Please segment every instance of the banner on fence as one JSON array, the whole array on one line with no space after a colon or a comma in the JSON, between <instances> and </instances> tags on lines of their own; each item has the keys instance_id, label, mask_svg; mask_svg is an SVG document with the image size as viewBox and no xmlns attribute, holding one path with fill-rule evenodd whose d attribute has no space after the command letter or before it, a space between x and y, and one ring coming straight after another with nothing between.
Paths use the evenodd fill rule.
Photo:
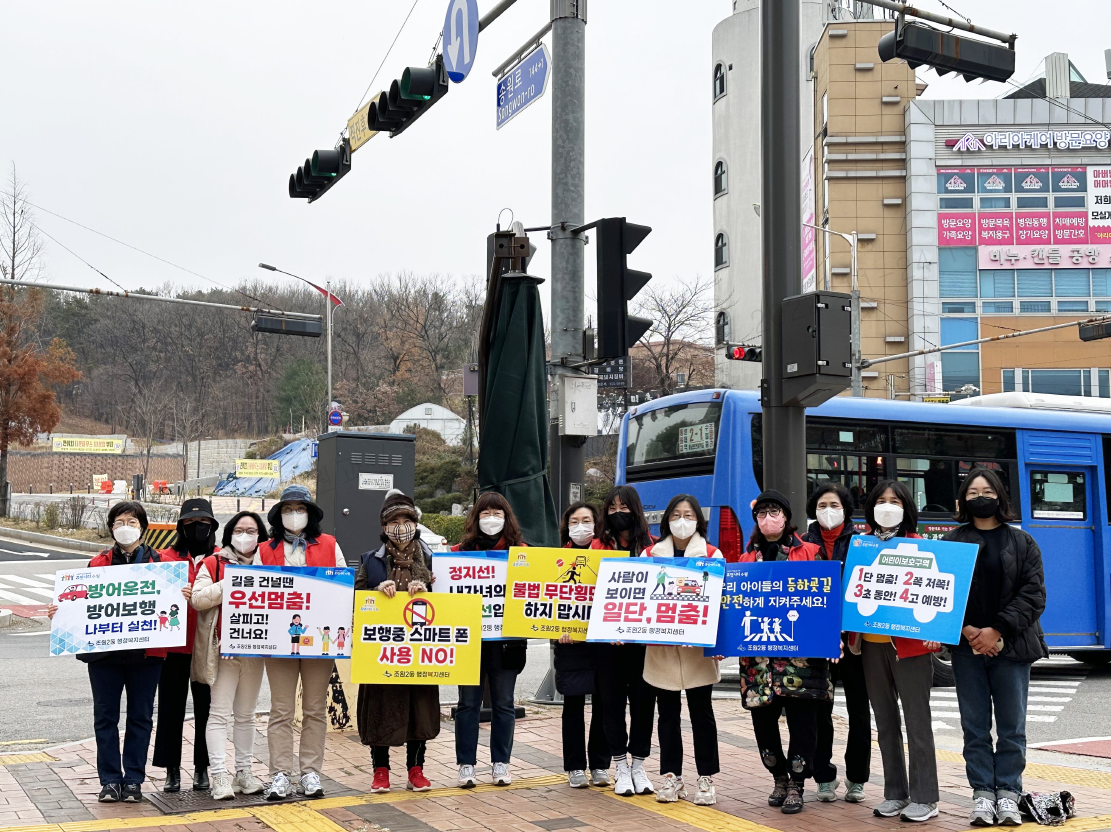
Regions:
<instances>
[{"instance_id":1,"label":"banner on fence","mask_svg":"<svg viewBox=\"0 0 1111 832\"><path fill-rule=\"evenodd\" d=\"M402 592L389 599L382 592L359 592L355 596L355 638L352 656L352 682L366 684L409 684L478 685L480 678L482 611L482 598L475 594L423 593L413 596Z\"/></svg>"},{"instance_id":2,"label":"banner on fence","mask_svg":"<svg viewBox=\"0 0 1111 832\"><path fill-rule=\"evenodd\" d=\"M642 557L633 559L603 559L600 564L595 603L591 614L587 640L593 641L712 647L716 642L726 561L719 558L675 558Z\"/></svg>"},{"instance_id":3,"label":"banner on fence","mask_svg":"<svg viewBox=\"0 0 1111 832\"><path fill-rule=\"evenodd\" d=\"M184 562L146 562L134 564L56 571L52 603L59 608L51 621L50 654L54 656L71 654L112 652L120 650L176 647L186 645L187 603L181 591L188 582L188 564Z\"/></svg>"},{"instance_id":4,"label":"banner on fence","mask_svg":"<svg viewBox=\"0 0 1111 832\"><path fill-rule=\"evenodd\" d=\"M508 558L508 551L460 551L434 554L432 560L435 591L456 594L475 594L482 599L482 624L481 639L486 640L497 640L502 638Z\"/></svg>"},{"instance_id":5,"label":"banner on fence","mask_svg":"<svg viewBox=\"0 0 1111 832\"><path fill-rule=\"evenodd\" d=\"M235 477L244 478L280 479L280 460L272 459L235 459Z\"/></svg>"},{"instance_id":6,"label":"banner on fence","mask_svg":"<svg viewBox=\"0 0 1111 832\"><path fill-rule=\"evenodd\" d=\"M351 656L354 569L333 567L229 566L224 568L221 614L221 654L225 656L260 656L282 658L314 658L345 659Z\"/></svg>"}]
</instances>

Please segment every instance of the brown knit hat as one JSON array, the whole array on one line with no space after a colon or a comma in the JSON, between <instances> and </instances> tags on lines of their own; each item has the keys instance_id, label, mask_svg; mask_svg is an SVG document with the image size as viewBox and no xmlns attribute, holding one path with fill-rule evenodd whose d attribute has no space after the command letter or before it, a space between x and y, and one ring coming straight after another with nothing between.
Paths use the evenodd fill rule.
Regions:
<instances>
[{"instance_id":1,"label":"brown knit hat","mask_svg":"<svg viewBox=\"0 0 1111 832\"><path fill-rule=\"evenodd\" d=\"M394 522L407 517L415 523L420 521L418 511L412 499L398 490L394 489L388 492L380 513L380 524L384 527L390 522Z\"/></svg>"}]
</instances>

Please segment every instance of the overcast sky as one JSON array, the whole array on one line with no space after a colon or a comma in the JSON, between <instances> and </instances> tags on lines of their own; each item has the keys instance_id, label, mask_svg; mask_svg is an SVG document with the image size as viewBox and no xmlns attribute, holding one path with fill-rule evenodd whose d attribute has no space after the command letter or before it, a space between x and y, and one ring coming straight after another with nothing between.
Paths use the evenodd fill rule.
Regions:
<instances>
[{"instance_id":1,"label":"overcast sky","mask_svg":"<svg viewBox=\"0 0 1111 832\"><path fill-rule=\"evenodd\" d=\"M551 92L501 130L495 130L495 82L490 72L548 19L548 0L521 0L481 35L472 75L397 140L378 135L354 155L352 173L315 205L287 197L287 177L314 148L330 148L357 104L411 5L410 0L313 3L195 0L191 3L0 0L0 75L3 79L0 163L14 161L36 204L226 284L270 275L255 268L261 260L313 279L328 276L359 281L403 269L459 275L484 272L485 240L504 206L528 226L549 224ZM712 28L732 10L730 0L593 0L587 28L587 218L622 214L655 230L633 256L634 266L669 280L712 275L710 49ZM1089 81L1104 82L1103 50L1111 46L1111 4L1106 0L954 0L951 4L983 26L1019 33L1017 81L1025 80L1048 51L1067 51ZM39 211L39 226L126 287L210 284ZM376 92L409 65L425 65L443 22L446 0L420 0L370 92ZM53 282L109 288L109 283L48 240L48 272ZM996 97L1005 86L970 84L919 70L931 98ZM530 272L549 276L548 245L538 234L539 251ZM920 0L920 7L943 12L939 0ZM483 12L494 0L478 0Z\"/></svg>"}]
</instances>

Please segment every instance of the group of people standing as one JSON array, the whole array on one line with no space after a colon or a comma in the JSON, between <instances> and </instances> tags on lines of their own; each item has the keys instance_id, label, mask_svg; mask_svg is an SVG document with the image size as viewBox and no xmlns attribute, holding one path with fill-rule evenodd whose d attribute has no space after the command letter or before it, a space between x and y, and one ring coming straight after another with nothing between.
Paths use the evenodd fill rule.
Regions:
<instances>
[{"instance_id":1,"label":"group of people standing","mask_svg":"<svg viewBox=\"0 0 1111 832\"><path fill-rule=\"evenodd\" d=\"M210 789L216 799L265 792L266 798L321 797L328 689L334 662L328 659L220 657L221 578L224 565L347 566L336 540L320 530L321 511L302 486L289 486L267 516L269 530L257 514L241 511L225 526L221 548L216 548L217 523L206 500L185 501L174 546L157 553L141 541L148 521L140 503L118 502L108 515L116 546L93 559L90 567L175 559L190 563L188 643L180 648L85 655L93 693L102 802L140 800L156 690L160 702L153 765L167 768L165 791L181 789L181 737L188 693L192 691L195 723L194 789ZM741 703L750 713L760 758L774 780L768 803L787 814L802 811L804 782L814 778L819 802L838 800L838 770L832 759L834 686L841 684L849 714L844 801L862 803L870 773L873 713L884 774L884 800L872 810L876 816L923 822L937 815L938 784L930 708L935 642L843 632L841 658L741 657ZM563 762L570 788L611 787L621 796L655 793L657 801L714 805L720 756L712 696L722 657L706 657L701 647L573 642L565 635L554 646L555 681L562 698ZM1032 662L1049 654L1038 622L1046 598L1040 552L1032 537L1017 527L1004 484L991 468L975 468L957 492L957 527L945 538L979 545L960 643L950 646L974 805L972 825L1018 825L1025 752L1026 700ZM720 558L723 554L707 540L707 519L696 497L682 493L669 500L654 538L635 488L616 485L600 507L577 501L562 514L560 544L567 548L625 551L631 556ZM357 718L360 740L371 749L374 793L390 790L390 748L405 747L406 789L422 792L432 787L423 770L428 741L438 736L441 725L438 685L365 685L359 688ZM765 490L752 504L753 529L741 561L845 561L855 530L853 497L844 486L830 481L814 489L805 511L815 520L801 533L785 495ZM515 728L515 684L526 659L526 639L484 640L478 685L460 686L454 724L458 786L475 787L482 691L489 690L491 782L508 786ZM433 590L432 551L419 534L420 512L408 496L392 490L381 508L382 545L360 557L354 588L413 595ZM526 545L512 508L502 495L482 493L469 514L457 551L501 550ZM877 484L862 505L867 533L882 539L918 536L916 504L904 483L888 479ZM270 683L269 785L251 774L256 706L264 670ZM692 730L696 781L687 789L681 716L684 698ZM658 711L659 781L654 785L646 769ZM294 754L293 717L299 681L303 716L299 755ZM122 759L118 732L120 697L126 688L128 709ZM234 775L224 761L229 725L234 745ZM785 715L789 739L785 752L778 722ZM584 704L593 697L588 727Z\"/></svg>"}]
</instances>

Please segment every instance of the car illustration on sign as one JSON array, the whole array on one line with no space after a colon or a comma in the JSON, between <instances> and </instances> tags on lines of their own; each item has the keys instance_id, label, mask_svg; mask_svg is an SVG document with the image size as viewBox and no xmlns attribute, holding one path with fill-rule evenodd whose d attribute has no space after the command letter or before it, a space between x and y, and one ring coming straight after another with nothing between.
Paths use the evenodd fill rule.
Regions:
<instances>
[{"instance_id":1,"label":"car illustration on sign","mask_svg":"<svg viewBox=\"0 0 1111 832\"><path fill-rule=\"evenodd\" d=\"M88 595L87 586L83 584L76 584L68 587L60 594L58 600L63 601L83 599L87 599Z\"/></svg>"},{"instance_id":2,"label":"car illustration on sign","mask_svg":"<svg viewBox=\"0 0 1111 832\"><path fill-rule=\"evenodd\" d=\"M882 605L912 610L915 620L924 623L932 621L939 612L952 612L954 605L954 574L939 572L934 554L919 550L916 543L900 542L896 547L881 550L870 566L858 566L846 583L845 602L856 605L860 615L866 617L873 615Z\"/></svg>"}]
</instances>

